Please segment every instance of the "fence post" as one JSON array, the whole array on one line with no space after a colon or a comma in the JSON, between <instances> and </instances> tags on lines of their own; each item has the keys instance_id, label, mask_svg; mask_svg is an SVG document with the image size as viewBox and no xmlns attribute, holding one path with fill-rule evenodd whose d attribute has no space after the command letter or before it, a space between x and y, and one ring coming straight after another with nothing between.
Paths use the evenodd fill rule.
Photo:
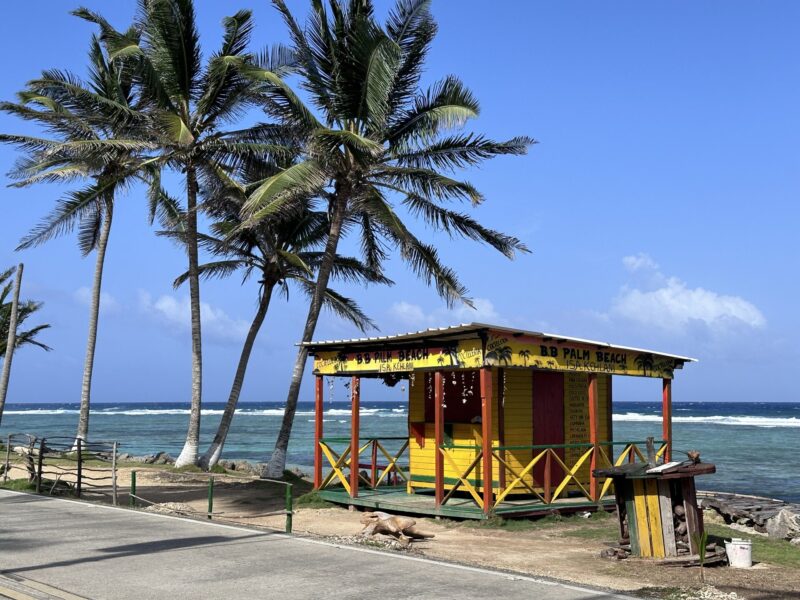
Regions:
<instances>
[{"instance_id":1,"label":"fence post","mask_svg":"<svg viewBox=\"0 0 800 600\"><path fill-rule=\"evenodd\" d=\"M10 460L11 438L11 434L9 434L7 438L6 453L4 475L4 482L8 481L8 475L10 467Z\"/></svg>"},{"instance_id":2,"label":"fence post","mask_svg":"<svg viewBox=\"0 0 800 600\"><path fill-rule=\"evenodd\" d=\"M118 443L115 441L112 448L112 501L114 506L117 506L118 502L117 491L117 451Z\"/></svg>"},{"instance_id":3,"label":"fence post","mask_svg":"<svg viewBox=\"0 0 800 600\"><path fill-rule=\"evenodd\" d=\"M214 477L210 475L208 485L208 510L207 517L210 521L212 519L213 503L214 481Z\"/></svg>"},{"instance_id":4,"label":"fence post","mask_svg":"<svg viewBox=\"0 0 800 600\"><path fill-rule=\"evenodd\" d=\"M36 493L40 493L41 491L42 476L43 462L43 457L45 445L45 437L40 440L37 468L36 485Z\"/></svg>"},{"instance_id":5,"label":"fence post","mask_svg":"<svg viewBox=\"0 0 800 600\"><path fill-rule=\"evenodd\" d=\"M132 469L131 474L131 478L129 500L129 507L135 507L136 483L136 471Z\"/></svg>"},{"instance_id":6,"label":"fence post","mask_svg":"<svg viewBox=\"0 0 800 600\"><path fill-rule=\"evenodd\" d=\"M289 483L291 484L287 484L286 491L286 520L285 529L286 533L291 534L292 532L293 506L293 499L292 501L293 493L293 484Z\"/></svg>"},{"instance_id":7,"label":"fence post","mask_svg":"<svg viewBox=\"0 0 800 600\"><path fill-rule=\"evenodd\" d=\"M77 462L77 473L76 492L77 498L81 498L82 467L82 451L83 453L82 444L83 440L79 437L77 440L77 449L78 453Z\"/></svg>"}]
</instances>

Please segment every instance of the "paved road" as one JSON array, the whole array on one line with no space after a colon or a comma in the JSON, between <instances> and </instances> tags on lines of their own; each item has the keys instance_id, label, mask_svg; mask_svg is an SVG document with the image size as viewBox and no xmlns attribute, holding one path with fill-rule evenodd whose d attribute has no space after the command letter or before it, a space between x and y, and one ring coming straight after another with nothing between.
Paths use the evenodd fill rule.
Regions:
<instances>
[{"instance_id":1,"label":"paved road","mask_svg":"<svg viewBox=\"0 0 800 600\"><path fill-rule=\"evenodd\" d=\"M616 598L620 596L544 581L355 548L341 547L307 539L64 500L0 491L0 596L21 600L62 598L118 599L211 598L217 599L296 598L420 598L545 599L566 600Z\"/></svg>"}]
</instances>

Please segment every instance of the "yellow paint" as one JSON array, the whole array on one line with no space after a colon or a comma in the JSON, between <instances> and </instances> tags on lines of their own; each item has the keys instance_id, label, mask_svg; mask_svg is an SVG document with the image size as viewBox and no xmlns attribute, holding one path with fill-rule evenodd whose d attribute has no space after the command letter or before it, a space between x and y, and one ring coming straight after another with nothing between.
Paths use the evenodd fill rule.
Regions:
<instances>
[{"instance_id":1,"label":"yellow paint","mask_svg":"<svg viewBox=\"0 0 800 600\"><path fill-rule=\"evenodd\" d=\"M586 373L565 373L564 378L564 444L584 444L590 442L588 393L588 378ZM601 374L597 376L598 386L598 443L610 441L609 418L611 406L609 375ZM574 464L587 449L579 447L566 449L564 455L566 464ZM580 471L576 474L579 481L585 485L590 485L591 463L586 463Z\"/></svg>"},{"instance_id":2,"label":"yellow paint","mask_svg":"<svg viewBox=\"0 0 800 600\"><path fill-rule=\"evenodd\" d=\"M660 355L629 350L572 342L529 336L514 337L503 332L491 332L487 342L485 359L486 365L530 367L542 369L588 373L588 372L664 378L672 378L676 363L674 359Z\"/></svg>"},{"instance_id":3,"label":"yellow paint","mask_svg":"<svg viewBox=\"0 0 800 600\"><path fill-rule=\"evenodd\" d=\"M314 358L314 373L320 375L343 375L349 373L388 373L408 372L426 369L472 369L483 366L482 344L479 339L461 341L448 346L427 346L423 344L412 348L405 347L401 350L388 346L368 351L349 352L339 351L318 352Z\"/></svg>"},{"instance_id":4,"label":"yellow paint","mask_svg":"<svg viewBox=\"0 0 800 600\"><path fill-rule=\"evenodd\" d=\"M652 557L653 553L648 529L647 506L645 485L643 480L633 480L634 502L636 515L636 524L640 547L642 557Z\"/></svg>"},{"instance_id":5,"label":"yellow paint","mask_svg":"<svg viewBox=\"0 0 800 600\"><path fill-rule=\"evenodd\" d=\"M648 514L648 519L652 544L652 553L655 558L665 558L665 553L662 525L660 511L660 505L657 482L654 480L645 480L645 496Z\"/></svg>"}]
</instances>

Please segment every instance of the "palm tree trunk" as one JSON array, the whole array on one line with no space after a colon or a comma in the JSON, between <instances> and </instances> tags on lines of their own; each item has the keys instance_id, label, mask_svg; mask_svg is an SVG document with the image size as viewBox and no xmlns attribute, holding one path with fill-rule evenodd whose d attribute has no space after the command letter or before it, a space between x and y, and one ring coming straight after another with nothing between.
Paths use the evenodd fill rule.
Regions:
<instances>
[{"instance_id":1,"label":"palm tree trunk","mask_svg":"<svg viewBox=\"0 0 800 600\"><path fill-rule=\"evenodd\" d=\"M101 298L101 290L105 256L113 217L113 203L110 199L105 206L105 213L98 241L96 263L90 309L89 320L89 327L82 384L79 419L76 437L86 441L88 434L91 390L97 335L99 313Z\"/></svg>"},{"instance_id":2,"label":"palm tree trunk","mask_svg":"<svg viewBox=\"0 0 800 600\"><path fill-rule=\"evenodd\" d=\"M323 302L323 295L328 286L346 211L347 199L343 194L337 194L333 208L329 233L323 258L319 267L316 285L309 309L303 335L302 342L309 342L313 337ZM263 477L276 478L282 477L286 464L286 456L308 353L307 347L301 345L297 354L281 426L273 452L262 474Z\"/></svg>"},{"instance_id":3,"label":"palm tree trunk","mask_svg":"<svg viewBox=\"0 0 800 600\"><path fill-rule=\"evenodd\" d=\"M249 360L254 343L266 316L275 283L266 284L260 298L258 308L247 335L242 350L230 393L223 415L216 434L209 448L200 459L199 465L206 470L213 468L219 461L232 421L242 388Z\"/></svg>"},{"instance_id":4,"label":"palm tree trunk","mask_svg":"<svg viewBox=\"0 0 800 600\"><path fill-rule=\"evenodd\" d=\"M0 375L0 421L1 423L9 383L11 366L16 342L16 335L20 289L24 266L21 262L17 269L15 281L15 287L12 299L11 310L9 321L9 329L5 354L2 371Z\"/></svg>"},{"instance_id":5,"label":"palm tree trunk","mask_svg":"<svg viewBox=\"0 0 800 600\"><path fill-rule=\"evenodd\" d=\"M187 196L186 241L188 260L188 279L190 291L191 328L192 350L192 391L190 416L186 440L183 448L175 463L176 467L197 463L198 454L202 395L202 357L199 278L198 242L197 235L197 196L198 188L195 167L190 164L187 168Z\"/></svg>"}]
</instances>

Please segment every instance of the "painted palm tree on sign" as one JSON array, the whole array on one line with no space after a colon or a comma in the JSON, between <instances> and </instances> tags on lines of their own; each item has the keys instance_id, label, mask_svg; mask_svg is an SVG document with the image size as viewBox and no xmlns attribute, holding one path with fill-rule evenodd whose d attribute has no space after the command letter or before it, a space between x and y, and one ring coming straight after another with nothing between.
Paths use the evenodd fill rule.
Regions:
<instances>
[{"instance_id":1,"label":"painted palm tree on sign","mask_svg":"<svg viewBox=\"0 0 800 600\"><path fill-rule=\"evenodd\" d=\"M523 365L527 368L531 355L531 351L526 349L525 349L518 351L518 354L523 361Z\"/></svg>"},{"instance_id":2,"label":"painted palm tree on sign","mask_svg":"<svg viewBox=\"0 0 800 600\"><path fill-rule=\"evenodd\" d=\"M35 247L78 227L78 245L83 256L96 252L95 268L90 302L88 332L81 391L79 419L76 438L87 439L104 264L117 196L136 179L147 178L147 152L152 146L138 137L145 116L136 111L132 72L128 61L111 61L97 38L93 36L89 51L89 78L85 81L70 73L56 70L45 71L19 94L19 103L0 103L0 110L41 125L51 137L43 138L15 135L1 135L0 140L20 147L25 153L11 173L18 187L44 182L61 183L86 180L83 187L68 193L50 214L21 241L18 250Z\"/></svg>"},{"instance_id":3,"label":"painted palm tree on sign","mask_svg":"<svg viewBox=\"0 0 800 600\"><path fill-rule=\"evenodd\" d=\"M255 228L241 229L239 217L241 205L247 196L247 186L240 184L219 168L216 180L205 180L204 202L211 217L221 219L210 227L214 236L199 234L200 245L217 260L199 266L200 277L226 277L240 272L245 282L252 276L258 277L259 288L256 312L244 342L226 406L213 441L207 451L200 457L199 466L211 469L219 460L235 414L253 347L266 316L276 287L288 298L290 282L308 296L314 289L313 273L320 259L319 249L324 243L328 225L326 214L304 210L287 219L264 219ZM391 284L391 281L352 258L338 256L333 270L335 277L349 282ZM325 306L363 331L375 326L353 300L328 289L325 295ZM249 165L251 172L246 175L247 180L263 180L265 171L276 170L266 165L256 169ZM163 233L183 242L184 231ZM189 276L185 273L174 282L176 286L183 284Z\"/></svg>"},{"instance_id":4,"label":"painted palm tree on sign","mask_svg":"<svg viewBox=\"0 0 800 600\"><path fill-rule=\"evenodd\" d=\"M182 224L187 255L192 347L191 408L185 444L176 461L177 466L197 463L198 456L202 393L202 355L198 243L199 181L203 170L213 170L222 165L233 165L283 152L263 133L270 130L258 126L235 130L232 125L257 99L257 84L242 75L237 65L252 62L279 74L280 68L272 58L281 56L280 51L260 57L249 54L248 47L254 25L250 11L243 10L223 20L224 31L221 47L203 62L192 0L142 0L139 4L134 35L115 31L102 16L85 9L78 11L80 16L100 26L103 39L112 57L128 59L134 63L134 76L148 115L146 139L156 147L157 167L179 172L184 179L186 193L185 216ZM158 171L153 174L149 195L154 198L164 195Z\"/></svg>"},{"instance_id":5,"label":"painted palm tree on sign","mask_svg":"<svg viewBox=\"0 0 800 600\"><path fill-rule=\"evenodd\" d=\"M497 365L502 364L507 367L511 362L513 355L513 351L511 347L507 345L503 345L486 353L486 362L490 365Z\"/></svg>"},{"instance_id":6,"label":"painted palm tree on sign","mask_svg":"<svg viewBox=\"0 0 800 600\"><path fill-rule=\"evenodd\" d=\"M634 358L634 362L641 371L644 376L648 375L648 372L652 372L654 365L654 356L649 353L641 353Z\"/></svg>"},{"instance_id":7,"label":"painted palm tree on sign","mask_svg":"<svg viewBox=\"0 0 800 600\"><path fill-rule=\"evenodd\" d=\"M254 191L243 211L248 223L291 209L295 198L313 196L322 201L331 216L325 252L301 340L312 339L341 235L349 231L358 231L366 264L378 269L393 247L416 274L435 288L448 305L469 301L466 290L453 270L442 264L435 247L416 238L396 209L395 199L411 215L422 219L437 231L486 243L510 258L527 248L518 240L485 227L468 215L443 205L451 201L465 201L475 207L485 199L473 185L454 177L453 172L503 154L524 154L533 140L521 136L501 143L476 134L455 132L479 112L479 104L459 78L450 75L421 92L420 79L436 27L427 0L398 0L384 24L376 20L373 1L313 0L308 25L302 29L283 0L273 0L289 29L300 79L308 105L274 73L244 66L243 71L263 85L265 111L277 121L293 128L304 142L298 162ZM276 477L282 474L307 355L303 346L296 357L282 425L265 474Z\"/></svg>"}]
</instances>

